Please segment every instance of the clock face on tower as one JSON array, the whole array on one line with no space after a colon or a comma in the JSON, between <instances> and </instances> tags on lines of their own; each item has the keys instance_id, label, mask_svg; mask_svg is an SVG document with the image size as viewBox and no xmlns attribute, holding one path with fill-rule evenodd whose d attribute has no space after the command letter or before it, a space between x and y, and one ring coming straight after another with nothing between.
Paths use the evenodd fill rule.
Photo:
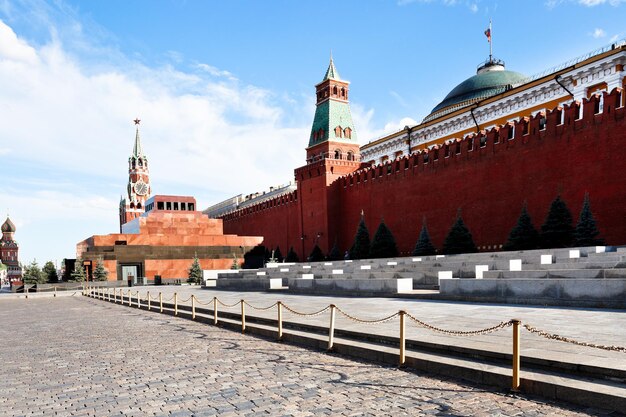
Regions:
<instances>
[{"instance_id":1,"label":"clock face on tower","mask_svg":"<svg viewBox=\"0 0 626 417\"><path fill-rule=\"evenodd\" d=\"M148 192L148 186L146 183L142 181L138 181L134 186L134 191L135 191L137 195L143 196L147 194Z\"/></svg>"}]
</instances>

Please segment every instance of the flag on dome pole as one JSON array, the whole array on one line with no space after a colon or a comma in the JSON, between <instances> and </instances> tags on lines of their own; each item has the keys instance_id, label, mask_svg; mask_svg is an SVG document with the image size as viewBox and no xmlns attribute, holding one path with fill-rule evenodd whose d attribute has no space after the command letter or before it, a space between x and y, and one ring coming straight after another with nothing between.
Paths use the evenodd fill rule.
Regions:
<instances>
[{"instance_id":1,"label":"flag on dome pole","mask_svg":"<svg viewBox=\"0 0 626 417\"><path fill-rule=\"evenodd\" d=\"M491 42L491 21L490 24L488 28L484 31L484 33L486 36L488 40L488 42Z\"/></svg>"},{"instance_id":2,"label":"flag on dome pole","mask_svg":"<svg viewBox=\"0 0 626 417\"><path fill-rule=\"evenodd\" d=\"M491 34L492 30L492 23L490 18L490 21L489 26L484 32L488 40L490 47L490 53L489 58L491 62L492 59L492 38Z\"/></svg>"}]
</instances>

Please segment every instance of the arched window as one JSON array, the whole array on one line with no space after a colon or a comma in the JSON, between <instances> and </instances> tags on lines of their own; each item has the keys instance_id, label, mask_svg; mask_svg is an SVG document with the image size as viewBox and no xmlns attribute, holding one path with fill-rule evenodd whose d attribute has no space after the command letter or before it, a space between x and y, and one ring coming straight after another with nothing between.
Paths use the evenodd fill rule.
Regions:
<instances>
[{"instance_id":1,"label":"arched window","mask_svg":"<svg viewBox=\"0 0 626 417\"><path fill-rule=\"evenodd\" d=\"M133 202L130 203L130 208L133 209L135 208L135 206Z\"/></svg>"},{"instance_id":2,"label":"arched window","mask_svg":"<svg viewBox=\"0 0 626 417\"><path fill-rule=\"evenodd\" d=\"M318 137L318 132L314 132L313 135L314 142L315 141L317 141Z\"/></svg>"},{"instance_id":3,"label":"arched window","mask_svg":"<svg viewBox=\"0 0 626 417\"><path fill-rule=\"evenodd\" d=\"M340 149L336 149L334 153L334 159L341 159L341 151Z\"/></svg>"},{"instance_id":4,"label":"arched window","mask_svg":"<svg viewBox=\"0 0 626 417\"><path fill-rule=\"evenodd\" d=\"M347 160L352 161L354 160L354 155L352 151L348 151L347 154Z\"/></svg>"},{"instance_id":5,"label":"arched window","mask_svg":"<svg viewBox=\"0 0 626 417\"><path fill-rule=\"evenodd\" d=\"M345 90L342 86L341 91L341 97L344 97L345 99Z\"/></svg>"},{"instance_id":6,"label":"arched window","mask_svg":"<svg viewBox=\"0 0 626 417\"><path fill-rule=\"evenodd\" d=\"M351 129L348 127L344 129L344 137L350 139L351 137Z\"/></svg>"},{"instance_id":7,"label":"arched window","mask_svg":"<svg viewBox=\"0 0 626 417\"><path fill-rule=\"evenodd\" d=\"M342 128L339 126L338 125L335 129L335 137L337 137L341 138L342 136Z\"/></svg>"},{"instance_id":8,"label":"arched window","mask_svg":"<svg viewBox=\"0 0 626 417\"><path fill-rule=\"evenodd\" d=\"M138 203L137 205L137 209L141 209L142 207L141 203Z\"/></svg>"},{"instance_id":9,"label":"arched window","mask_svg":"<svg viewBox=\"0 0 626 417\"><path fill-rule=\"evenodd\" d=\"M141 159L138 160L138 164L141 168L143 165L143 160Z\"/></svg>"},{"instance_id":10,"label":"arched window","mask_svg":"<svg viewBox=\"0 0 626 417\"><path fill-rule=\"evenodd\" d=\"M333 95L337 96L336 95L338 94L338 90L336 86L334 86L333 89Z\"/></svg>"}]
</instances>

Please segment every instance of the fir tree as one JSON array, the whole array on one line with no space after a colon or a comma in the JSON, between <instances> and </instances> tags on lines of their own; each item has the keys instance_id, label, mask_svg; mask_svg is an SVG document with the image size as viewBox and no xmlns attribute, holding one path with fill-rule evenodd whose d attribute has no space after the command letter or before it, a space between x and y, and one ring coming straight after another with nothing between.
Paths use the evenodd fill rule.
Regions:
<instances>
[{"instance_id":1,"label":"fir tree","mask_svg":"<svg viewBox=\"0 0 626 417\"><path fill-rule=\"evenodd\" d=\"M336 240L327 257L327 260L332 261L336 261L342 259L342 256L339 250L338 245Z\"/></svg>"},{"instance_id":2,"label":"fir tree","mask_svg":"<svg viewBox=\"0 0 626 417\"><path fill-rule=\"evenodd\" d=\"M190 268L188 272L188 282L191 283L201 285L203 282L203 272L200 266L198 257L195 256Z\"/></svg>"},{"instance_id":3,"label":"fir tree","mask_svg":"<svg viewBox=\"0 0 626 417\"><path fill-rule=\"evenodd\" d=\"M544 223L541 227L540 243L542 248L555 248L568 247L573 243L574 237L574 229L572 225L572 216L565 202L558 195L551 205L548 214Z\"/></svg>"},{"instance_id":4,"label":"fir tree","mask_svg":"<svg viewBox=\"0 0 626 417\"><path fill-rule=\"evenodd\" d=\"M96 265L96 267L93 272L93 277L94 281L107 281L108 277L108 272L104 266L103 260L99 259L98 258Z\"/></svg>"},{"instance_id":5,"label":"fir tree","mask_svg":"<svg viewBox=\"0 0 626 417\"><path fill-rule=\"evenodd\" d=\"M360 220L352 247L350 249L350 259L365 259L369 256L370 248L370 241L369 232L365 224L364 217L362 213Z\"/></svg>"},{"instance_id":6,"label":"fir tree","mask_svg":"<svg viewBox=\"0 0 626 417\"><path fill-rule=\"evenodd\" d=\"M239 270L240 268L239 262L236 255L233 252L233 261L231 265L231 270Z\"/></svg>"},{"instance_id":7,"label":"fir tree","mask_svg":"<svg viewBox=\"0 0 626 417\"><path fill-rule=\"evenodd\" d=\"M319 262L324 260L324 256L322 251L318 245L316 244L308 258L309 262Z\"/></svg>"},{"instance_id":8,"label":"fir tree","mask_svg":"<svg viewBox=\"0 0 626 417\"><path fill-rule=\"evenodd\" d=\"M285 262L292 263L299 262L299 258L297 254L294 250L293 245L289 250L285 258Z\"/></svg>"},{"instance_id":9,"label":"fir tree","mask_svg":"<svg viewBox=\"0 0 626 417\"><path fill-rule=\"evenodd\" d=\"M574 234L575 242L575 246L592 246L603 245L604 243L602 239L598 239L599 232L596 226L596 222L591 211L589 198L589 194L585 192L584 202Z\"/></svg>"},{"instance_id":10,"label":"fir tree","mask_svg":"<svg viewBox=\"0 0 626 417\"><path fill-rule=\"evenodd\" d=\"M46 278L47 283L56 283L60 280L59 279L56 268L53 262L51 261L47 261L42 269L43 274Z\"/></svg>"},{"instance_id":11,"label":"fir tree","mask_svg":"<svg viewBox=\"0 0 626 417\"><path fill-rule=\"evenodd\" d=\"M25 284L38 284L45 283L48 277L42 272L37 263L34 259L29 265L24 268L24 273L22 279Z\"/></svg>"},{"instance_id":12,"label":"fir tree","mask_svg":"<svg viewBox=\"0 0 626 417\"><path fill-rule=\"evenodd\" d=\"M432 255L436 254L436 248L432 245L426 223L424 219L422 228L419 237L412 254L414 256L425 256Z\"/></svg>"},{"instance_id":13,"label":"fir tree","mask_svg":"<svg viewBox=\"0 0 626 417\"><path fill-rule=\"evenodd\" d=\"M283 262L284 259L279 246L277 246L274 252L274 258L275 258L277 262Z\"/></svg>"},{"instance_id":14,"label":"fir tree","mask_svg":"<svg viewBox=\"0 0 626 417\"><path fill-rule=\"evenodd\" d=\"M451 254L470 253L477 252L477 249L475 245L471 234L463 221L459 210L459 212L455 222L445 239L443 247L443 254Z\"/></svg>"},{"instance_id":15,"label":"fir tree","mask_svg":"<svg viewBox=\"0 0 626 417\"><path fill-rule=\"evenodd\" d=\"M77 258L75 262L74 269L70 276L71 278L71 282L82 282L86 281L87 277L85 269L83 265L83 262L81 258Z\"/></svg>"},{"instance_id":16,"label":"fir tree","mask_svg":"<svg viewBox=\"0 0 626 417\"><path fill-rule=\"evenodd\" d=\"M539 240L539 234L533 225L531 218L527 210L526 204L524 204L516 225L514 226L509 235L506 243L504 244L502 249L506 251L527 250L537 249Z\"/></svg>"},{"instance_id":17,"label":"fir tree","mask_svg":"<svg viewBox=\"0 0 626 417\"><path fill-rule=\"evenodd\" d=\"M369 255L370 258L389 258L398 256L398 251L395 240L392 233L386 225L383 219L379 225L371 243Z\"/></svg>"}]
</instances>

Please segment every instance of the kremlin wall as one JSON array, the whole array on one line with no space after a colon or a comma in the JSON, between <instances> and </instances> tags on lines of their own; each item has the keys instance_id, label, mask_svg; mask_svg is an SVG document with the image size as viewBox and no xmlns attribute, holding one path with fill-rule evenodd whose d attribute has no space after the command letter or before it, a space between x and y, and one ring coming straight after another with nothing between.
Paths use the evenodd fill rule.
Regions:
<instances>
[{"instance_id":1,"label":"kremlin wall","mask_svg":"<svg viewBox=\"0 0 626 417\"><path fill-rule=\"evenodd\" d=\"M505 77L504 62L491 59L479 67L477 75L460 84L417 126L409 127L361 147L356 143L356 127L352 124L347 97L348 82L340 79L332 59L323 81L317 85L317 108L307 151L306 165L295 169L296 191L289 187L282 195L252 199L224 210L225 201L205 210L207 216L223 219L225 233L264 236L263 244L269 248L280 247L284 254L292 246L301 260L306 258L317 243L326 254L336 241L341 252L350 248L362 212L371 235L383 218L394 235L401 254L410 255L425 219L434 245L440 248L459 211L480 251L500 250L526 203L536 229L543 223L551 203L559 194L577 220L587 191L602 239L612 246L626 242L626 184L623 173L626 162L626 127L623 92L625 81L626 43L622 42L575 60L569 65L530 79Z\"/></svg>"}]
</instances>

